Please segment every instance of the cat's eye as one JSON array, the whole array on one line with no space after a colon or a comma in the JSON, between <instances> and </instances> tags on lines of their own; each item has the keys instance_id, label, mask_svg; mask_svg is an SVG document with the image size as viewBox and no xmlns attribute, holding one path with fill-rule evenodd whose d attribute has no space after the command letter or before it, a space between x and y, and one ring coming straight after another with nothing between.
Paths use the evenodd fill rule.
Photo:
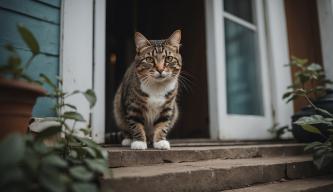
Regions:
<instances>
[{"instance_id":1,"label":"cat's eye","mask_svg":"<svg viewBox=\"0 0 333 192\"><path fill-rule=\"evenodd\" d=\"M147 57L146 60L146 62L151 63L155 62L153 61L155 60L151 57Z\"/></svg>"},{"instance_id":2,"label":"cat's eye","mask_svg":"<svg viewBox=\"0 0 333 192\"><path fill-rule=\"evenodd\" d=\"M165 59L166 62L172 62L173 58L172 56L167 56Z\"/></svg>"}]
</instances>

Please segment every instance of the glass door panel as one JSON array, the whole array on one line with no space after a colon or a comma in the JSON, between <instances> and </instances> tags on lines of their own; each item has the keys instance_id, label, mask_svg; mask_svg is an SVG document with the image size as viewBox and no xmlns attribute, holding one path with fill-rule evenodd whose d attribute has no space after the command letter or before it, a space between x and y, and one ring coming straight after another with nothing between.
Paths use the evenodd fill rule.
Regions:
<instances>
[{"instance_id":1,"label":"glass door panel","mask_svg":"<svg viewBox=\"0 0 333 192\"><path fill-rule=\"evenodd\" d=\"M263 107L261 82L260 67L258 49L257 27L254 23L255 23L253 15L252 0L224 0L224 17L225 51L226 73L227 109L227 114L248 115L255 115L259 116L263 115Z\"/></svg>"}]
</instances>

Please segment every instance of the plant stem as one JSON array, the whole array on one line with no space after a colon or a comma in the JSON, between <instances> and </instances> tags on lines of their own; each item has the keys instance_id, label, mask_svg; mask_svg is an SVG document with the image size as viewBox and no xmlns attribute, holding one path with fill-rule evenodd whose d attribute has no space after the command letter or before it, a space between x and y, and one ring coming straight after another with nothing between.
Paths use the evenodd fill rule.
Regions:
<instances>
[{"instance_id":1,"label":"plant stem","mask_svg":"<svg viewBox=\"0 0 333 192\"><path fill-rule=\"evenodd\" d=\"M32 60L34 59L36 55L34 53L29 59L26 64L25 67L25 69L29 69L28 68L31 64Z\"/></svg>"},{"instance_id":2,"label":"plant stem","mask_svg":"<svg viewBox=\"0 0 333 192\"><path fill-rule=\"evenodd\" d=\"M302 94L302 96L304 96L312 107L317 111L321 111L322 113L323 110L319 108L315 105L314 104L311 100L306 94ZM331 117L332 119L333 117L333 115L329 113L324 113L327 115Z\"/></svg>"}]
</instances>

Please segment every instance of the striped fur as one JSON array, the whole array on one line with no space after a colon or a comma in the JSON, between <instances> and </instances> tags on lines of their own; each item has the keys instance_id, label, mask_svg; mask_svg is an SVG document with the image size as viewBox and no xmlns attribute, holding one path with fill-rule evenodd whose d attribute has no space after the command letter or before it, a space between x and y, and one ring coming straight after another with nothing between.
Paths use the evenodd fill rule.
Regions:
<instances>
[{"instance_id":1,"label":"striped fur","mask_svg":"<svg viewBox=\"0 0 333 192\"><path fill-rule=\"evenodd\" d=\"M147 149L147 143L152 143L155 148L162 149L169 149L170 145L166 138L168 132L174 125L178 116L178 109L176 100L178 89L178 79L182 64L182 59L179 51L181 34L180 30L176 30L167 40L147 40L141 33L135 33L136 52L135 60L127 70L119 87L116 93L114 101L114 114L117 126L123 130L125 136L124 145L131 145L131 149Z\"/></svg>"}]
</instances>

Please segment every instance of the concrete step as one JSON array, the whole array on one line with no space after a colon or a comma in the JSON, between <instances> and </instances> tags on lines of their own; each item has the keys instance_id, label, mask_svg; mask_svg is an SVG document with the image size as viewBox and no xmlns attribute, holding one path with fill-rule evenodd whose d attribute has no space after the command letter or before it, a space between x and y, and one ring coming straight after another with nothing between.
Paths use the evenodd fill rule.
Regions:
<instances>
[{"instance_id":1,"label":"concrete step","mask_svg":"<svg viewBox=\"0 0 333 192\"><path fill-rule=\"evenodd\" d=\"M158 192L207 191L217 191L229 189L239 188L258 183L264 183L286 179L294 179L314 176L320 174L313 165L311 156L286 156L284 157L269 157L245 159L218 159L194 162L176 163L151 165L147 166L127 167L115 168L111 169L113 175L109 178L104 178L102 183L104 187L111 186L114 192L129 192L133 191L138 192L143 191Z\"/></svg>"},{"instance_id":2,"label":"concrete step","mask_svg":"<svg viewBox=\"0 0 333 192\"><path fill-rule=\"evenodd\" d=\"M142 151L138 151L132 150L127 147L110 147L106 148L108 152L109 158L109 163L110 167L119 167L143 165L147 165L165 163L193 162L197 161L215 159L238 159L243 158L266 157L276 157L296 155L304 154L303 149L305 144L290 143L288 144L266 144L248 145L226 146L212 146L180 147L172 147L172 149L167 151L150 149Z\"/></svg>"},{"instance_id":3,"label":"concrete step","mask_svg":"<svg viewBox=\"0 0 333 192\"><path fill-rule=\"evenodd\" d=\"M223 191L226 192L333 192L333 176L321 176L323 177L318 177L302 179L288 181L271 183L269 184L265 184L254 186L238 189Z\"/></svg>"}]
</instances>

